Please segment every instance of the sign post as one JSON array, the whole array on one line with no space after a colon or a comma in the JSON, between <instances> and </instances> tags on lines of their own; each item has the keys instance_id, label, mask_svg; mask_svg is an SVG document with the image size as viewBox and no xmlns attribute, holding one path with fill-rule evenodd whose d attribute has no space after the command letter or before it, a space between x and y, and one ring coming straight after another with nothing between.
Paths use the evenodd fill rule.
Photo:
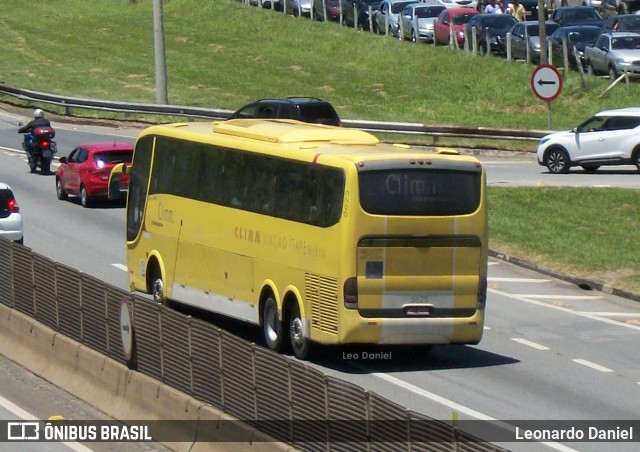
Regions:
<instances>
[{"instance_id":1,"label":"sign post","mask_svg":"<svg viewBox=\"0 0 640 452\"><path fill-rule=\"evenodd\" d=\"M548 113L548 128L552 129L551 120L551 109L550 104L560 93L562 89L562 79L560 74L554 66L546 64L541 64L536 67L532 74L530 83L532 90L536 96L547 103Z\"/></svg>"}]
</instances>

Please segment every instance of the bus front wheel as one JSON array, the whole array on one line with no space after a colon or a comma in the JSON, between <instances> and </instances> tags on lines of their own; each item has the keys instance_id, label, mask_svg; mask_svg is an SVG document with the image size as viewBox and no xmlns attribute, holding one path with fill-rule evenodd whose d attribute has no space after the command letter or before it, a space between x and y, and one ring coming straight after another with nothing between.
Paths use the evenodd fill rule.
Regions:
<instances>
[{"instance_id":1,"label":"bus front wheel","mask_svg":"<svg viewBox=\"0 0 640 452\"><path fill-rule=\"evenodd\" d=\"M289 327L289 336L293 352L296 357L301 360L308 360L311 355L311 341L303 335L303 320L301 317L300 310L297 302L294 302L290 312L288 325Z\"/></svg>"},{"instance_id":2,"label":"bus front wheel","mask_svg":"<svg viewBox=\"0 0 640 452\"><path fill-rule=\"evenodd\" d=\"M283 339L283 330L282 323L278 315L277 305L273 297L269 296L266 300L262 314L262 320L263 332L266 344L272 350L279 352L283 351L285 341Z\"/></svg>"}]
</instances>

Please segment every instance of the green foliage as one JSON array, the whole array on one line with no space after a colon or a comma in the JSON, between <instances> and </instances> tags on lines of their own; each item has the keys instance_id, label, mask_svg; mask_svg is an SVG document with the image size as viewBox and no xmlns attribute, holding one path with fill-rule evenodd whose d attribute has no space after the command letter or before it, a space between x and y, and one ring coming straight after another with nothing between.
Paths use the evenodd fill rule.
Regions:
<instances>
[{"instance_id":1,"label":"green foliage","mask_svg":"<svg viewBox=\"0 0 640 452\"><path fill-rule=\"evenodd\" d=\"M640 289L640 263L637 252L640 245L640 239L637 232L640 228L640 190L601 188L562 188L540 187L508 188L489 187L489 200L490 247L570 272L599 276L605 280Z\"/></svg>"},{"instance_id":2,"label":"green foliage","mask_svg":"<svg viewBox=\"0 0 640 452\"><path fill-rule=\"evenodd\" d=\"M173 104L232 109L260 97L299 95L316 96L332 102L343 118L546 130L548 124L547 106L531 93L530 77L534 67L493 57L477 57L427 44L414 44L355 30L332 23L322 23L245 5L233 0L164 0L164 24L169 102ZM155 102L153 2L149 0L40 0L35 14L20 0L3 0L0 12L0 26L2 81L10 86L77 97L142 102ZM628 89L621 83L600 99L609 82L590 76L584 89L577 72L564 79L564 91L552 106L553 129L571 128L592 113L603 109L636 105L639 101L637 83Z\"/></svg>"}]
</instances>

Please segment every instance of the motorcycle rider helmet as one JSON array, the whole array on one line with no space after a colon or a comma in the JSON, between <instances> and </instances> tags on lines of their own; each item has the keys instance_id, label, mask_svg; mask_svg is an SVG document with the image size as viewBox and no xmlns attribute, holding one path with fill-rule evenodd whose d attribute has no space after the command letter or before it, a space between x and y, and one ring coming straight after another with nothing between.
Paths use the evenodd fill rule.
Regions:
<instances>
[{"instance_id":1,"label":"motorcycle rider helmet","mask_svg":"<svg viewBox=\"0 0 640 452\"><path fill-rule=\"evenodd\" d=\"M42 118L44 117L44 113L42 109L35 109L33 113L34 118Z\"/></svg>"}]
</instances>

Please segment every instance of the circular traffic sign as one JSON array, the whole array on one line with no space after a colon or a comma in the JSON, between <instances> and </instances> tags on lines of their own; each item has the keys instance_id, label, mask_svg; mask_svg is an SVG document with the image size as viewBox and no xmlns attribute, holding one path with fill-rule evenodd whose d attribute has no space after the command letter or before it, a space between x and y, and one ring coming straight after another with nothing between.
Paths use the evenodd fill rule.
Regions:
<instances>
[{"instance_id":1,"label":"circular traffic sign","mask_svg":"<svg viewBox=\"0 0 640 452\"><path fill-rule=\"evenodd\" d=\"M130 305L124 296L121 301L120 316L120 325L122 344L125 358L128 362L132 357L133 343L133 331L131 311Z\"/></svg>"},{"instance_id":2,"label":"circular traffic sign","mask_svg":"<svg viewBox=\"0 0 640 452\"><path fill-rule=\"evenodd\" d=\"M537 66L534 70L531 77L531 89L537 97L544 101L549 102L555 99L560 93L562 89L562 80L559 72L553 65L543 64Z\"/></svg>"}]
</instances>

